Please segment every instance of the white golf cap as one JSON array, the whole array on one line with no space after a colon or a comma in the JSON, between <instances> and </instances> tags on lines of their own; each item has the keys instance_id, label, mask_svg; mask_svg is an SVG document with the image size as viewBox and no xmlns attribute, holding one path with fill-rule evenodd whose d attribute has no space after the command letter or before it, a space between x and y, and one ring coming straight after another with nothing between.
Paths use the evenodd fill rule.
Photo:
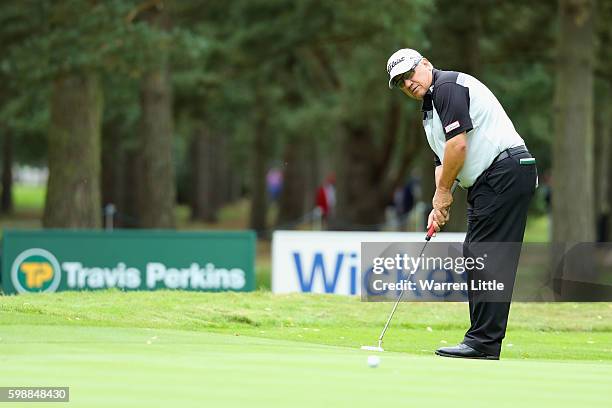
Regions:
<instances>
[{"instance_id":1,"label":"white golf cap","mask_svg":"<svg viewBox=\"0 0 612 408\"><path fill-rule=\"evenodd\" d=\"M387 66L387 71L389 75L389 88L393 89L392 80L393 78L398 75L406 72L414 68L423 57L422 57L420 53L412 49L406 48L397 51L388 59Z\"/></svg>"}]
</instances>

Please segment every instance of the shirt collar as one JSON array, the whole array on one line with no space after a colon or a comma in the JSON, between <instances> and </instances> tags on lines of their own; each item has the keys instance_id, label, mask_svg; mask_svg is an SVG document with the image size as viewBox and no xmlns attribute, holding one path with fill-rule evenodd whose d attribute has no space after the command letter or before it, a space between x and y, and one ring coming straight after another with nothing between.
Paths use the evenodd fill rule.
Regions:
<instances>
[{"instance_id":1,"label":"shirt collar","mask_svg":"<svg viewBox=\"0 0 612 408\"><path fill-rule=\"evenodd\" d=\"M433 70L432 68L432 83L429 89L425 95L423 99L422 107L422 111L424 112L433 110L433 107L432 94L434 87L438 74L438 70L434 68Z\"/></svg>"}]
</instances>

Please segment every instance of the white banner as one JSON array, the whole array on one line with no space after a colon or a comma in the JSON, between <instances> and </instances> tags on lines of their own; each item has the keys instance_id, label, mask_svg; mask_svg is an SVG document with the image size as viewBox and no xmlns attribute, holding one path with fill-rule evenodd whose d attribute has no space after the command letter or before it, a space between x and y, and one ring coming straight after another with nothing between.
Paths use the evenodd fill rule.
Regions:
<instances>
[{"instance_id":1,"label":"white banner","mask_svg":"<svg viewBox=\"0 0 612 408\"><path fill-rule=\"evenodd\" d=\"M425 242L425 233L367 232L292 231L291 231L274 231L272 242L272 293L290 293L297 292L330 293L348 295L360 295L360 256L361 242ZM465 233L441 233L432 239L438 242L463 242Z\"/></svg>"}]
</instances>

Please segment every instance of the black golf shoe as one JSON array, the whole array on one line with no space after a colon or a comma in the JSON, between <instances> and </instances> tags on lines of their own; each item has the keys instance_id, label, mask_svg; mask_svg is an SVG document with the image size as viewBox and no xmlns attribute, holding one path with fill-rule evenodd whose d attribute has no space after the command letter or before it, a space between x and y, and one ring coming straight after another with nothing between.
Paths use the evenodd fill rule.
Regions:
<instances>
[{"instance_id":1,"label":"black golf shoe","mask_svg":"<svg viewBox=\"0 0 612 408\"><path fill-rule=\"evenodd\" d=\"M450 347L443 347L436 350L434 354L444 357L459 358L478 359L495 360L499 360L499 356L489 355L476 350L469 346L462 343L458 345Z\"/></svg>"}]
</instances>

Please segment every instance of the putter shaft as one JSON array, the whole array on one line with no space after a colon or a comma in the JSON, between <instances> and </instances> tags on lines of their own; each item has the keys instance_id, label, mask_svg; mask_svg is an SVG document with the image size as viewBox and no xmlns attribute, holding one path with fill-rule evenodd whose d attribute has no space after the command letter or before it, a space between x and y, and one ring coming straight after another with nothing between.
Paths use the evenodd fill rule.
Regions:
<instances>
[{"instance_id":1,"label":"putter shaft","mask_svg":"<svg viewBox=\"0 0 612 408\"><path fill-rule=\"evenodd\" d=\"M382 344L384 336L387 330L397 308L399 303L402 298L404 293L404 289L401 289L400 293L393 307L391 312L381 333L378 340L378 347L382 349ZM429 229L425 238L425 243L418 258L422 256L425 250L435 231L433 222ZM459 184L456 180L451 187L451 194L453 194Z\"/></svg>"},{"instance_id":2,"label":"putter shaft","mask_svg":"<svg viewBox=\"0 0 612 408\"><path fill-rule=\"evenodd\" d=\"M391 312L381 333L378 340L378 347L381 347L384 336L387 330L396 310L398 305L402 298L404 293L404 289L401 289L400 293L393 307ZM422 256L433 234L433 224L428 232L426 237L426 241L423 247L419 256L420 257Z\"/></svg>"}]
</instances>

